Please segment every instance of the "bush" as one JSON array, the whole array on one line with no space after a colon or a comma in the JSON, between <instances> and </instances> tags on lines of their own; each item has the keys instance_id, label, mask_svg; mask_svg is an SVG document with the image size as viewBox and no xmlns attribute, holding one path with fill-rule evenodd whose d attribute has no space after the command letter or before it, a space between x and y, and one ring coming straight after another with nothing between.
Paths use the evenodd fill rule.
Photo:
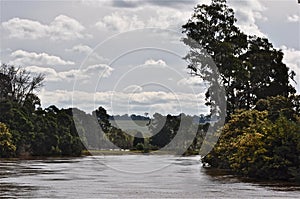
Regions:
<instances>
[{"instance_id":1,"label":"bush","mask_svg":"<svg viewBox=\"0 0 300 199\"><path fill-rule=\"evenodd\" d=\"M5 124L0 122L0 158L6 158L10 157L15 156L16 148L16 147L12 142L12 136Z\"/></svg>"},{"instance_id":2,"label":"bush","mask_svg":"<svg viewBox=\"0 0 300 199\"><path fill-rule=\"evenodd\" d=\"M268 117L269 116L267 111L250 110L251 111L241 111L233 115L231 120L225 125L219 140L214 148L202 161L209 164L214 167L229 169L235 173L251 177L268 179L289 180L294 180L299 177L300 173L299 164L300 166L300 122L288 120L285 116L280 115L276 121L272 122Z\"/></svg>"},{"instance_id":3,"label":"bush","mask_svg":"<svg viewBox=\"0 0 300 199\"><path fill-rule=\"evenodd\" d=\"M143 149L144 151L144 145L142 143L138 143L136 146L136 150L142 151Z\"/></svg>"}]
</instances>

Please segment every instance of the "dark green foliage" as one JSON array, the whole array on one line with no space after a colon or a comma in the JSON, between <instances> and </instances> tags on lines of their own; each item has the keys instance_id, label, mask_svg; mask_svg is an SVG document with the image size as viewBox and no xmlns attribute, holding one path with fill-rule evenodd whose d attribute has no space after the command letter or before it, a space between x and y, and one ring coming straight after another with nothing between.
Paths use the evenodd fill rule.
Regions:
<instances>
[{"instance_id":1,"label":"dark green foliage","mask_svg":"<svg viewBox=\"0 0 300 199\"><path fill-rule=\"evenodd\" d=\"M143 149L144 151L144 144L140 143L139 143L135 146L136 150L142 151Z\"/></svg>"},{"instance_id":2,"label":"dark green foliage","mask_svg":"<svg viewBox=\"0 0 300 199\"><path fill-rule=\"evenodd\" d=\"M93 112L93 116L97 118L99 124L104 132L107 132L108 130L111 126L110 122L109 121L109 116L106 111L103 107L99 107L98 109Z\"/></svg>"},{"instance_id":3,"label":"dark green foliage","mask_svg":"<svg viewBox=\"0 0 300 199\"><path fill-rule=\"evenodd\" d=\"M288 98L282 96L270 97L266 98L268 99L262 99L258 101L255 107L256 110L263 111L265 110L269 112L269 119L273 121L275 121L280 115L281 114L290 120L297 121L297 118L300 117L299 107L300 97L299 95L293 95Z\"/></svg>"},{"instance_id":4,"label":"dark green foliage","mask_svg":"<svg viewBox=\"0 0 300 199\"><path fill-rule=\"evenodd\" d=\"M187 35L182 41L191 48L190 52L186 55L185 59L189 62L188 68L191 70L191 74L202 78L206 81L213 83L210 78L211 74L211 67L206 61L207 57L211 57L215 63L219 71L224 86L226 91L227 101L227 115L229 120L231 113L238 109L244 109L248 110L254 107L254 106L259 99L265 99L270 96L274 96L281 95L285 97L296 92L289 82L289 78L293 78L286 65L282 62L283 54L280 50L275 49L268 39L247 35L239 30L235 23L234 11L226 5L226 1L221 1L213 0L211 5L199 5L195 7L194 14L190 20L183 26L183 32ZM212 103L210 98L213 93L207 92L208 106ZM212 92L214 89L208 89ZM211 88L215 86L211 84Z\"/></svg>"},{"instance_id":5,"label":"dark green foliage","mask_svg":"<svg viewBox=\"0 0 300 199\"><path fill-rule=\"evenodd\" d=\"M172 116L170 115L164 116L158 113L153 114L153 118L149 127L153 135L150 140L150 145L160 148L161 148L165 146L170 143L173 138L174 138L178 130L180 123L180 118L177 117L179 116Z\"/></svg>"},{"instance_id":6,"label":"dark green foliage","mask_svg":"<svg viewBox=\"0 0 300 199\"><path fill-rule=\"evenodd\" d=\"M127 134L123 131L120 129L114 127L110 127L112 128L107 132L105 132L106 137L108 138L110 142L111 142L116 146L122 149L131 149L132 147L132 136L131 136Z\"/></svg>"},{"instance_id":7,"label":"dark green foliage","mask_svg":"<svg viewBox=\"0 0 300 199\"><path fill-rule=\"evenodd\" d=\"M40 105L40 100L33 92L42 86L44 77L42 74L33 77L29 72L21 68L17 68L3 64L2 63L0 70L0 82L2 83L0 89L0 122L4 123L10 130L8 139L12 142L11 146L15 147L16 155L26 154L47 156L60 155L80 155L83 148L78 135L73 121L71 109L63 109L59 110L56 106L51 106L45 110L36 107Z\"/></svg>"},{"instance_id":8,"label":"dark green foliage","mask_svg":"<svg viewBox=\"0 0 300 199\"><path fill-rule=\"evenodd\" d=\"M211 152L203 158L203 162L208 163L213 167L228 169L242 175L259 178L268 179L292 180L299 179L300 173L299 165L300 151L300 123L299 119L300 113L300 96L295 96L295 90L288 80L294 80L295 73L288 68L283 62L283 52L274 48L267 38L262 38L245 34L237 27L233 10L227 6L225 0L212 0L211 5L199 5L195 7L194 14L191 18L183 27L183 32L187 35L182 41L191 48L185 58L189 63L188 67L192 74L212 84L206 94L208 106L215 102L212 98L214 83L211 79L212 67L206 61L207 57L211 57L217 66L221 79L226 91L227 103L227 123L221 131L221 137Z\"/></svg>"},{"instance_id":9,"label":"dark green foliage","mask_svg":"<svg viewBox=\"0 0 300 199\"><path fill-rule=\"evenodd\" d=\"M139 149L138 149L137 145L140 144L144 145L145 141L144 140L143 134L141 132L137 132L135 136L134 135L133 144L133 148L134 146L137 150L141 150Z\"/></svg>"}]
</instances>

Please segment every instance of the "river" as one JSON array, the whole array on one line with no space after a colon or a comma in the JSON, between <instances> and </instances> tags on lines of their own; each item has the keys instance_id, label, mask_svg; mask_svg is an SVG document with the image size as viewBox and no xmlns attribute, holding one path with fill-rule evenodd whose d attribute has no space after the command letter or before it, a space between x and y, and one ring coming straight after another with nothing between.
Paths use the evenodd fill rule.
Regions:
<instances>
[{"instance_id":1,"label":"river","mask_svg":"<svg viewBox=\"0 0 300 199\"><path fill-rule=\"evenodd\" d=\"M120 155L118 156L91 156L76 158L53 158L48 159L0 161L0 197L7 198L260 198L264 197L273 198L299 198L300 194L300 187L295 185L283 185L282 183L258 182L245 181L230 175L221 174L216 170L208 170L202 167L198 157L181 157L162 155Z\"/></svg>"}]
</instances>

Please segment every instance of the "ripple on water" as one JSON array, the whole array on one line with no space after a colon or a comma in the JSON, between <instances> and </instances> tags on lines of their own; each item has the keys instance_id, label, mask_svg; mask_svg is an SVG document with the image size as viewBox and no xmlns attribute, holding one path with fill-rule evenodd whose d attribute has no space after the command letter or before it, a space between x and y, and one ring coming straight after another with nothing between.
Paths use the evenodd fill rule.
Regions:
<instances>
[{"instance_id":1,"label":"ripple on water","mask_svg":"<svg viewBox=\"0 0 300 199\"><path fill-rule=\"evenodd\" d=\"M31 198L251 198L269 197L270 198L297 198L300 193L299 186L292 184L288 184L264 182L256 182L239 178L220 170L202 168L200 162L197 158L193 157L157 156L124 156L107 156L97 158L93 157L52 159L40 160L26 160L7 162L0 162L0 197ZM147 165L148 170L152 165L156 167L167 164L167 166L149 173L136 173L124 172L111 168L113 166L120 168L127 165L133 171L142 171L141 166Z\"/></svg>"}]
</instances>

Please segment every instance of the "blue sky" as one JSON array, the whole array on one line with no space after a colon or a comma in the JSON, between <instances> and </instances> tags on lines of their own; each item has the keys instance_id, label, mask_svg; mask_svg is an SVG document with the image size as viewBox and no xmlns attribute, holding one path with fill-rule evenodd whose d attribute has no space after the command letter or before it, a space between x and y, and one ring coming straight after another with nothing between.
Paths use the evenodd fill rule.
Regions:
<instances>
[{"instance_id":1,"label":"blue sky","mask_svg":"<svg viewBox=\"0 0 300 199\"><path fill-rule=\"evenodd\" d=\"M42 72L47 74L45 86L39 93L44 108L54 103L59 107L68 107L75 106L89 112L101 105L108 109L109 113L119 114L134 113L142 114L146 112L152 113L156 112L176 114L182 112L193 114L198 114L209 110L203 105L205 86L199 79L190 77L187 73L186 64L182 59L188 49L179 41L182 36L180 27L186 22L193 12L193 7L198 3L208 3L210 0L188 1L120 0L116 1L108 0L90 1L86 0L76 1L9 1L1 0L1 62L23 66L28 70L34 73ZM257 0L229 0L228 3L235 11L239 27L248 34L268 37L276 48L281 48L285 54L284 61L288 67L297 73L296 79L299 83L295 86L300 94L300 45L299 41L300 29L300 4L295 0L273 0L269 1Z\"/></svg>"}]
</instances>

